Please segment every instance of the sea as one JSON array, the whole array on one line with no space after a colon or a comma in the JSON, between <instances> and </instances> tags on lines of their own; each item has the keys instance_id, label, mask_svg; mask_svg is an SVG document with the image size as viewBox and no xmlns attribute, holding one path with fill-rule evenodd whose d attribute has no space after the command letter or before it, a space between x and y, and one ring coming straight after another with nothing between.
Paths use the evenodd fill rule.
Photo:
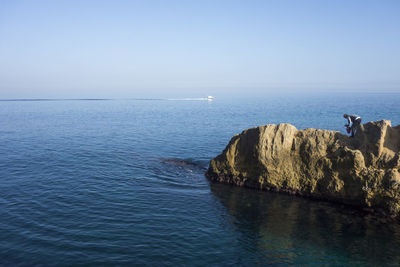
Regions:
<instances>
[{"instance_id":1,"label":"sea","mask_svg":"<svg viewBox=\"0 0 400 267\"><path fill-rule=\"evenodd\" d=\"M301 94L277 93L271 95L238 97L232 96L218 96L212 101L201 98L141 99L6 99L0 100L0 266L65 266L82 265L97 266L266 266L307 265L340 266L380 266L400 264L400 222L367 214L346 206L288 195L237 187L210 182L204 175L211 159L221 153L232 137L248 128L273 123L291 123L299 129L316 128L345 132L343 113L355 113L361 116L363 123L387 118L394 125L400 124L400 93L322 92Z\"/></svg>"}]
</instances>

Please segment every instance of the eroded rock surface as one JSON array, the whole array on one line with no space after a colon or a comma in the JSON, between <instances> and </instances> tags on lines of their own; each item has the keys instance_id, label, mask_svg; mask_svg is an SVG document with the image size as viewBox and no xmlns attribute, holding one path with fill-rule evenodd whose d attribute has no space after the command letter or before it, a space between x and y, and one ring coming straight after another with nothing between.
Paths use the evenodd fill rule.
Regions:
<instances>
[{"instance_id":1,"label":"eroded rock surface","mask_svg":"<svg viewBox=\"0 0 400 267\"><path fill-rule=\"evenodd\" d=\"M351 138L338 132L325 130L313 129L298 130L291 124L267 125L245 130L240 134L234 136L221 154L211 161L206 175L212 180L227 183L266 190L280 191L334 201L371 209L395 216L400 215L400 126L391 127L391 122L386 120L362 124L355 137Z\"/></svg>"}]
</instances>

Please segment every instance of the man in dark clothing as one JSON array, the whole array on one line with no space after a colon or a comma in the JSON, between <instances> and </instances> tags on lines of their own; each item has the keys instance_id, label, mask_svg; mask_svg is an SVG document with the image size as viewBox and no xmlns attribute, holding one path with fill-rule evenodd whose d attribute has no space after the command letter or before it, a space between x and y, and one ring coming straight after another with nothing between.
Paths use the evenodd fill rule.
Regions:
<instances>
[{"instance_id":1,"label":"man in dark clothing","mask_svg":"<svg viewBox=\"0 0 400 267\"><path fill-rule=\"evenodd\" d=\"M354 114L352 115L345 114L342 116L348 120L348 124L345 125L348 133L352 132L351 133L351 137L354 137L356 131L361 122L361 117L357 115Z\"/></svg>"}]
</instances>

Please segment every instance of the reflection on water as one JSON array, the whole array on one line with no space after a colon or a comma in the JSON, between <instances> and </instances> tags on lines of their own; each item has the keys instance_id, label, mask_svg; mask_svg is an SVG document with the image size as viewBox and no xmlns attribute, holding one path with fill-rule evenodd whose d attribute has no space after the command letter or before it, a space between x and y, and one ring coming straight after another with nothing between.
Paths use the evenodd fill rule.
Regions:
<instances>
[{"instance_id":1,"label":"reflection on water","mask_svg":"<svg viewBox=\"0 0 400 267\"><path fill-rule=\"evenodd\" d=\"M257 254L262 264L300 264L304 263L325 264L357 264L366 265L398 264L400 260L399 250L400 246L400 225L396 222L387 222L371 215L361 214L349 208L324 202L312 201L298 197L229 186L224 184L211 184L211 191L227 210L231 216L229 223L233 230L241 232L243 236L241 242L246 242L247 246L253 243L252 252Z\"/></svg>"}]
</instances>

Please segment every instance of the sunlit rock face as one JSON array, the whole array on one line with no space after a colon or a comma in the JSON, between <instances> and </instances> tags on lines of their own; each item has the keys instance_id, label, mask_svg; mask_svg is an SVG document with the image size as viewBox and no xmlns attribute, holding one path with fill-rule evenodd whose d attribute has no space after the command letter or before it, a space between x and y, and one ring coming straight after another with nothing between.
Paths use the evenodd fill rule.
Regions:
<instances>
[{"instance_id":1,"label":"sunlit rock face","mask_svg":"<svg viewBox=\"0 0 400 267\"><path fill-rule=\"evenodd\" d=\"M227 146L221 154L211 161L206 176L215 181L266 190L283 192L339 202L379 211L392 216L400 215L400 126L391 127L391 122L386 120L362 124L353 139L338 132L325 130L313 129L298 130L291 124L267 125L246 130L232 138Z\"/></svg>"}]
</instances>

